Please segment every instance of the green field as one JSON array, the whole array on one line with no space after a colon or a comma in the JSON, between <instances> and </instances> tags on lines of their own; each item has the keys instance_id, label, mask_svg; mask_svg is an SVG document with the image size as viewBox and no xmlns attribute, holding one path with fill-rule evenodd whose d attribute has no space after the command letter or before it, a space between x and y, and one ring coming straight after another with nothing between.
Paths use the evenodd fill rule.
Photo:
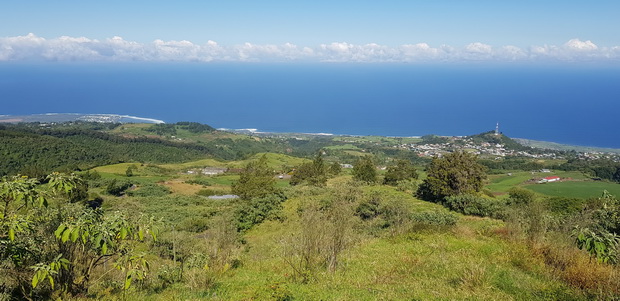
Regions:
<instances>
[{"instance_id":1,"label":"green field","mask_svg":"<svg viewBox=\"0 0 620 301\"><path fill-rule=\"evenodd\" d=\"M510 176L508 173L497 175L489 175L488 180L489 184L485 185L486 189L498 194L502 194L508 192L512 187L526 184L527 181L531 179L537 179L550 176L558 176L564 179L569 178L575 180L585 180L589 178L578 172L555 171L550 173L512 172Z\"/></svg>"},{"instance_id":2,"label":"green field","mask_svg":"<svg viewBox=\"0 0 620 301\"><path fill-rule=\"evenodd\" d=\"M352 144L344 144L342 145L337 145L329 146L325 147L325 149L334 150L359 150L360 148Z\"/></svg>"},{"instance_id":3,"label":"green field","mask_svg":"<svg viewBox=\"0 0 620 301\"><path fill-rule=\"evenodd\" d=\"M532 178L532 174L529 172L515 172L510 176L506 174L489 176L489 184L485 187L493 192L500 193L505 193L513 187L519 185L524 182Z\"/></svg>"},{"instance_id":4,"label":"green field","mask_svg":"<svg viewBox=\"0 0 620 301\"><path fill-rule=\"evenodd\" d=\"M606 190L616 196L620 196L620 184L600 181L568 181L566 182L562 182L542 184L535 184L523 186L526 188L541 194L552 196L570 197L583 198L600 197L604 190Z\"/></svg>"}]
</instances>

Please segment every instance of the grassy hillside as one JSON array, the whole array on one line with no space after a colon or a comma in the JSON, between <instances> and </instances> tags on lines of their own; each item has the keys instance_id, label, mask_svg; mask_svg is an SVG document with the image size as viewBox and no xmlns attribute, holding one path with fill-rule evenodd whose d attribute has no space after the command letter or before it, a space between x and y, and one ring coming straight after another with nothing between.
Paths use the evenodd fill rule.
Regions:
<instances>
[{"instance_id":1,"label":"grassy hillside","mask_svg":"<svg viewBox=\"0 0 620 301\"><path fill-rule=\"evenodd\" d=\"M22 291L4 289L22 280L29 289L35 263L48 264L56 254L42 252L40 246L71 252L66 257L75 267L83 265L76 258L99 257L106 262L93 269L87 290L75 295L56 293L46 281L31 298L41 297L83 300L490 300L574 300L613 299L620 295L620 276L613 252L607 259L577 248L575 229L594 229L598 226L614 227L620 202L611 197L587 202L573 198L599 197L603 189L620 196L620 184L593 180L583 172L554 170L549 173L513 170L487 176L485 190L468 196L423 201L415 197L417 188L427 175L422 164L416 165L421 178L401 181L395 186L381 185L385 171L378 171L377 183L355 183L352 169L321 174L328 179L326 185L311 186L309 180L293 187L289 178L280 180L279 173L289 173L310 159L291 155L323 149L326 164L351 162L361 155L372 155L376 165L391 164L408 150L392 152L380 145L400 142L399 138L363 137L340 137L334 142L327 138L264 138L217 132L205 126L184 124L163 126L125 125L110 129L92 129L0 130L1 139L18 144L0 144L0 150L13 159L15 169L44 157L64 164L77 161L92 170L81 173L88 185L79 185L80 192L50 191L53 206L30 208L17 204L11 209L46 226L24 223L19 219L0 219L3 231L0 236L2 244L30 248L44 255L30 256L33 262L20 267L6 255L2 264L10 272L0 275L0 299ZM120 219L97 225L106 216L124 215L128 224L149 225L159 230L157 240L121 241L110 248L126 244L130 247L117 254L103 254L98 243L82 249L73 246L85 232L67 232L64 242L53 231L61 223L77 228L85 223L70 224L84 215L94 217L85 224L116 228ZM209 198L232 193L233 184L248 178L240 169L265 157L259 182L244 182L255 195L274 185L268 194L244 198ZM508 191L515 187L535 192L528 200L509 199ZM125 287L129 272L146 266L135 259L145 259L149 264L129 288ZM213 176L202 175L199 170L206 167L228 168L228 172ZM533 184L535 179L555 175L567 180L559 183ZM538 162L540 166L558 165L563 158ZM1 206L13 200L0 190ZM110 241L129 234L111 232ZM17 231L19 245L8 238ZM41 191L54 186L45 184L36 186ZM529 166L527 162L518 162L513 166ZM103 211L92 211L99 203ZM51 228L51 236L40 236ZM326 168L317 168L309 176Z\"/></svg>"},{"instance_id":2,"label":"grassy hillside","mask_svg":"<svg viewBox=\"0 0 620 301\"><path fill-rule=\"evenodd\" d=\"M333 272L321 264L317 265L308 281L303 281L288 261L287 252L299 247L297 240L305 228L319 225L307 225L298 211L310 202L328 199L347 181L347 176L331 180L328 188L299 187L290 191L290 197L283 205L281 216L276 220L269 220L256 226L243 235L244 242L234 254L239 266L210 274L209 283L178 283L157 291L131 290L128 299L177 300L213 299L218 300L388 300L503 299L526 300L540 299L563 300L586 300L579 293L558 279L547 269L543 259L519 242L505 239L505 226L503 222L491 219L458 215L458 222L454 225L432 225L408 222L383 229L375 225L381 221L363 221L356 218L351 219L352 227L346 230L346 247L341 255L339 267ZM187 236L184 231L209 228L214 217L228 211L231 201L210 201L178 196L171 197L110 199L106 204L110 209L126 208L155 215L171 223L178 231L177 236L186 240L178 242L177 251L191 253L210 249L208 241L195 236ZM429 212L448 212L444 207L412 198L412 194L381 186L369 186L351 191L363 199L372 195L385 205L405 206L414 213Z\"/></svg>"}]
</instances>

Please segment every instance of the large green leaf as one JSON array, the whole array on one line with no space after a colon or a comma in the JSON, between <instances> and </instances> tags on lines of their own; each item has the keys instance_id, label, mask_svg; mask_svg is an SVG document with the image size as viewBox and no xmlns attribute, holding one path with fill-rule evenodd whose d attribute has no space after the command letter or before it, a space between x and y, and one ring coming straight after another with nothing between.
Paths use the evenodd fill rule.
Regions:
<instances>
[{"instance_id":1,"label":"large green leaf","mask_svg":"<svg viewBox=\"0 0 620 301\"><path fill-rule=\"evenodd\" d=\"M59 226L58 227L54 233L54 234L56 238L60 238L61 236L61 235L66 228L67 227L63 224L62 224Z\"/></svg>"},{"instance_id":2,"label":"large green leaf","mask_svg":"<svg viewBox=\"0 0 620 301\"><path fill-rule=\"evenodd\" d=\"M66 229L62 234L61 241L64 242L68 241L69 238L71 233L71 229Z\"/></svg>"},{"instance_id":3,"label":"large green leaf","mask_svg":"<svg viewBox=\"0 0 620 301\"><path fill-rule=\"evenodd\" d=\"M78 239L80 230L79 228L75 228L71 231L71 235L70 237L72 242L74 242Z\"/></svg>"},{"instance_id":4,"label":"large green leaf","mask_svg":"<svg viewBox=\"0 0 620 301\"><path fill-rule=\"evenodd\" d=\"M132 280L132 276L130 274L126 279L124 285L124 289L127 290L131 285Z\"/></svg>"}]
</instances>

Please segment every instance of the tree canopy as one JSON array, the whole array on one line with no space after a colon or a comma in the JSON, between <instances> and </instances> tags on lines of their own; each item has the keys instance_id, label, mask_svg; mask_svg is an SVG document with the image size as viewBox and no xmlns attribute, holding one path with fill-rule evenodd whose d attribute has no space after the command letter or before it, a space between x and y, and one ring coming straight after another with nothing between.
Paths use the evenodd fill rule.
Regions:
<instances>
[{"instance_id":1,"label":"tree canopy","mask_svg":"<svg viewBox=\"0 0 620 301\"><path fill-rule=\"evenodd\" d=\"M377 174L376 167L371 156L365 156L357 160L358 161L354 165L352 173L353 173L353 178L358 181L364 182L370 184L377 182Z\"/></svg>"},{"instance_id":2,"label":"tree canopy","mask_svg":"<svg viewBox=\"0 0 620 301\"><path fill-rule=\"evenodd\" d=\"M383 183L387 185L391 185L393 186L397 185L399 181L410 179L417 179L418 175L416 170L409 160L399 160L393 165L388 167L385 175Z\"/></svg>"},{"instance_id":3,"label":"tree canopy","mask_svg":"<svg viewBox=\"0 0 620 301\"><path fill-rule=\"evenodd\" d=\"M481 190L483 186L483 182L486 178L485 167L477 162L477 156L464 152L457 151L440 158L434 158L427 168L427 177L423 182L418 189L417 194L421 199L432 201L440 201L450 196L465 194L475 194Z\"/></svg>"},{"instance_id":4,"label":"tree canopy","mask_svg":"<svg viewBox=\"0 0 620 301\"><path fill-rule=\"evenodd\" d=\"M312 162L304 163L297 168L292 177L290 183L292 185L296 185L301 183L306 182L311 185L316 186L325 186L327 181L327 166L324 161L320 152L316 156Z\"/></svg>"},{"instance_id":5,"label":"tree canopy","mask_svg":"<svg viewBox=\"0 0 620 301\"><path fill-rule=\"evenodd\" d=\"M278 192L278 190L275 186L275 180L273 170L270 169L267 164L267 158L264 154L259 160L249 162L240 174L240 179L232 185L232 193L239 196L242 200L249 200L253 198L262 198Z\"/></svg>"}]
</instances>

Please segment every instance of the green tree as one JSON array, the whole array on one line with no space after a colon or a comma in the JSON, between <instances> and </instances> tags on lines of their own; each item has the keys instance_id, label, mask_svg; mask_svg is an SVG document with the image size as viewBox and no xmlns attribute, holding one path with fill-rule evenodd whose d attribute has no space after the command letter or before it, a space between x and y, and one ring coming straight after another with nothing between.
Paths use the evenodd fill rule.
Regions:
<instances>
[{"instance_id":1,"label":"green tree","mask_svg":"<svg viewBox=\"0 0 620 301\"><path fill-rule=\"evenodd\" d=\"M365 183L372 184L377 182L377 173L376 168L371 156L367 155L357 160L357 161L354 165L352 173L354 180L360 181Z\"/></svg>"},{"instance_id":2,"label":"green tree","mask_svg":"<svg viewBox=\"0 0 620 301\"><path fill-rule=\"evenodd\" d=\"M322 153L318 153L312 162L304 163L297 168L292 177L290 183L291 185L295 185L300 184L304 181L311 185L316 186L322 187L326 185L327 181L327 167L322 157Z\"/></svg>"},{"instance_id":3,"label":"green tree","mask_svg":"<svg viewBox=\"0 0 620 301\"><path fill-rule=\"evenodd\" d=\"M336 176L340 174L342 170L342 166L338 162L334 162L330 165L329 169L329 173L334 176Z\"/></svg>"},{"instance_id":4,"label":"green tree","mask_svg":"<svg viewBox=\"0 0 620 301\"><path fill-rule=\"evenodd\" d=\"M120 196L124 194L126 190L132 186L132 183L127 180L123 180L111 179L113 180L109 181L107 186L106 187L106 192L112 195L116 196Z\"/></svg>"},{"instance_id":5,"label":"green tree","mask_svg":"<svg viewBox=\"0 0 620 301\"><path fill-rule=\"evenodd\" d=\"M269 196L269 195L278 193L280 191L275 187L276 181L273 172L267 165L267 158L264 154L259 160L255 161L249 162L241 173L239 180L232 185L232 193L238 196L243 200L249 200L253 198L263 198Z\"/></svg>"},{"instance_id":6,"label":"green tree","mask_svg":"<svg viewBox=\"0 0 620 301\"><path fill-rule=\"evenodd\" d=\"M486 178L485 167L477 162L477 156L464 152L457 151L440 158L434 158L427 168L427 177L419 187L417 192L417 196L424 200L438 202L444 201L445 197L463 194L477 194L482 188L483 182Z\"/></svg>"},{"instance_id":7,"label":"green tree","mask_svg":"<svg viewBox=\"0 0 620 301\"><path fill-rule=\"evenodd\" d=\"M395 165L389 166L384 177L383 184L389 185L396 186L399 181L411 179L417 179L418 175L416 170L409 160L398 160Z\"/></svg>"},{"instance_id":8,"label":"green tree","mask_svg":"<svg viewBox=\"0 0 620 301\"><path fill-rule=\"evenodd\" d=\"M132 177L133 175L133 171L135 167L133 165L129 165L131 166L128 166L125 172L126 176L128 177Z\"/></svg>"},{"instance_id":9,"label":"green tree","mask_svg":"<svg viewBox=\"0 0 620 301\"><path fill-rule=\"evenodd\" d=\"M8 270L0 275L0 295L10 296L14 299L55 299L64 294L72 295L83 294L88 290L90 276L96 268L111 260L116 262L115 267L124 272L125 279L124 290L130 286L132 279L142 279L146 274L147 264L134 252L135 244L129 241L141 241L150 230L148 220L133 220L119 213L105 214L100 210L94 210L80 203L70 202L76 189L80 189L81 179L73 174L69 175L54 173L46 177L47 185L40 185L36 180L20 176L0 179L0 265ZM53 199L54 206L47 207L48 199Z\"/></svg>"},{"instance_id":10,"label":"green tree","mask_svg":"<svg viewBox=\"0 0 620 301\"><path fill-rule=\"evenodd\" d=\"M513 187L508 191L509 195L508 203L511 205L515 205L517 206L524 205L528 205L536 200L536 194L532 191L524 188L518 187Z\"/></svg>"}]
</instances>

